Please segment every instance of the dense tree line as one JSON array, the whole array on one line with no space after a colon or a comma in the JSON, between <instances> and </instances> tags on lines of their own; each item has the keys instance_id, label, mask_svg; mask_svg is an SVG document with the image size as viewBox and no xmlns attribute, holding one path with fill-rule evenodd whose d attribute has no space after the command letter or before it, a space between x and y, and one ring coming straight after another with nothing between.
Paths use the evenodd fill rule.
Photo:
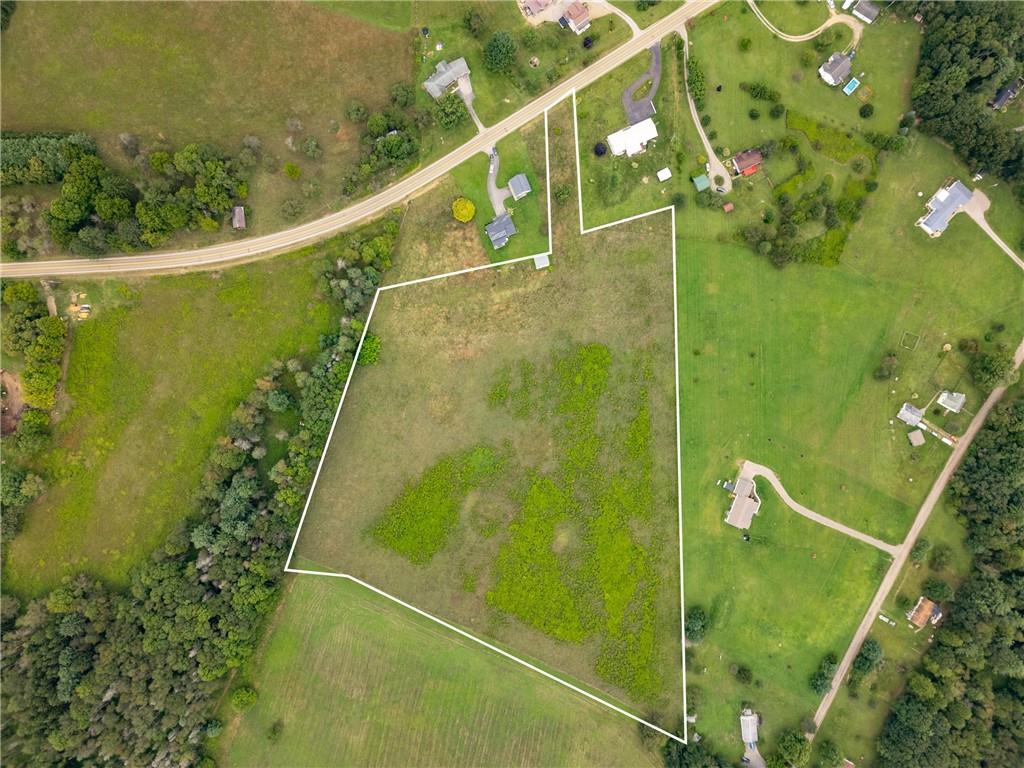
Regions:
<instances>
[{"instance_id":1,"label":"dense tree line","mask_svg":"<svg viewBox=\"0 0 1024 768\"><path fill-rule=\"evenodd\" d=\"M211 452L193 500L197 513L180 527L148 561L132 572L130 589L122 593L86 576L74 577L23 608L5 596L3 616L3 758L10 763L30 765L113 764L164 766L212 763L204 754L204 740L220 731L211 708L225 676L250 658L279 592L285 558L348 371L362 326L354 316L373 294L396 239L397 224L389 219L364 233L338 238L326 244L322 287L346 309L336 332L321 340L321 350L308 369L299 359L274 365L236 409L226 431ZM302 426L289 438L287 455L265 474L258 463L265 454L265 421L268 408L288 407L296 399L282 390L296 391Z\"/></svg>"},{"instance_id":2,"label":"dense tree line","mask_svg":"<svg viewBox=\"0 0 1024 768\"><path fill-rule=\"evenodd\" d=\"M951 482L950 489L958 514L968 529L968 545L974 556L972 567L918 669L910 674L906 692L893 706L877 747L884 764L893 768L951 768L982 765L994 768L1024 765L1024 516L1024 396L995 408Z\"/></svg>"},{"instance_id":3,"label":"dense tree line","mask_svg":"<svg viewBox=\"0 0 1024 768\"><path fill-rule=\"evenodd\" d=\"M74 160L85 154L96 154L96 144L87 134L78 133L66 135L56 134L28 134L4 133L0 139L0 184L7 186L18 184L48 184L60 181Z\"/></svg>"},{"instance_id":4,"label":"dense tree line","mask_svg":"<svg viewBox=\"0 0 1024 768\"><path fill-rule=\"evenodd\" d=\"M921 2L915 5L897 6L897 10L907 14L920 13L924 21L924 34L916 78L912 90L912 102L924 129L949 141L974 169L996 173L1011 181L1024 180L1024 135L998 123L986 103L998 89L1024 73L1024 4L1001 2Z\"/></svg>"},{"instance_id":5,"label":"dense tree line","mask_svg":"<svg viewBox=\"0 0 1024 768\"><path fill-rule=\"evenodd\" d=\"M348 119L356 123L365 123L361 138L362 156L356 168L343 182L342 193L353 197L390 169L412 163L419 157L421 131L435 118L447 127L453 127L469 115L460 99L458 106L450 98L436 108L434 115L415 106L414 91L410 85L401 82L392 88L390 106L384 110L370 114L364 105L357 101L350 102L346 110Z\"/></svg>"}]
</instances>

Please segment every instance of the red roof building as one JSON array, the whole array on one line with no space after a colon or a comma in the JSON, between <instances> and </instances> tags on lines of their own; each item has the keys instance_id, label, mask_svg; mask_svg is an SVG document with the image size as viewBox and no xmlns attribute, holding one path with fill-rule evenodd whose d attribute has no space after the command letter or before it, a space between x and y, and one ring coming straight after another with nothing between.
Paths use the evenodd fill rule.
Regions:
<instances>
[{"instance_id":1,"label":"red roof building","mask_svg":"<svg viewBox=\"0 0 1024 768\"><path fill-rule=\"evenodd\" d=\"M735 155L732 159L734 174L740 176L749 176L754 174L759 171L763 160L763 155L758 149L749 149Z\"/></svg>"}]
</instances>

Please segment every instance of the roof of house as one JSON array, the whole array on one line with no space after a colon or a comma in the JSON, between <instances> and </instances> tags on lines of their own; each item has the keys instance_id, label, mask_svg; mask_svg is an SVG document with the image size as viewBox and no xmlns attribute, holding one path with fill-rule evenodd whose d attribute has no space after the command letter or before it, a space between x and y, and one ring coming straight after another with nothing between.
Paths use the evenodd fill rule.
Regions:
<instances>
[{"instance_id":1,"label":"roof of house","mask_svg":"<svg viewBox=\"0 0 1024 768\"><path fill-rule=\"evenodd\" d=\"M705 173L692 178L692 182L693 182L697 191L703 191L709 189L711 185L708 177Z\"/></svg>"},{"instance_id":2,"label":"roof of house","mask_svg":"<svg viewBox=\"0 0 1024 768\"><path fill-rule=\"evenodd\" d=\"M966 402L966 394L947 391L942 391L938 398L938 404L947 410L954 413L959 413Z\"/></svg>"},{"instance_id":3,"label":"roof of house","mask_svg":"<svg viewBox=\"0 0 1024 768\"><path fill-rule=\"evenodd\" d=\"M869 0L860 0L854 8L853 13L870 23L876 19L880 12L880 10L874 3Z\"/></svg>"},{"instance_id":4,"label":"roof of house","mask_svg":"<svg viewBox=\"0 0 1024 768\"><path fill-rule=\"evenodd\" d=\"M551 4L552 0L525 0L524 5L525 8L530 15L534 15L540 13Z\"/></svg>"},{"instance_id":5,"label":"roof of house","mask_svg":"<svg viewBox=\"0 0 1024 768\"><path fill-rule=\"evenodd\" d=\"M910 426L916 427L924 417L924 413L910 403L904 402L897 415L897 418Z\"/></svg>"},{"instance_id":6,"label":"roof of house","mask_svg":"<svg viewBox=\"0 0 1024 768\"><path fill-rule=\"evenodd\" d=\"M919 429L915 429L908 433L908 438L911 445L915 447L919 447L925 444L925 437L923 431Z\"/></svg>"},{"instance_id":7,"label":"roof of house","mask_svg":"<svg viewBox=\"0 0 1024 768\"><path fill-rule=\"evenodd\" d=\"M758 742L758 716L750 710L746 708L740 716L741 736L744 743L749 744Z\"/></svg>"},{"instance_id":8,"label":"roof of house","mask_svg":"<svg viewBox=\"0 0 1024 768\"><path fill-rule=\"evenodd\" d=\"M232 212L232 227L236 229L244 229L246 226L245 207L238 205L240 206L234 206Z\"/></svg>"},{"instance_id":9,"label":"roof of house","mask_svg":"<svg viewBox=\"0 0 1024 768\"><path fill-rule=\"evenodd\" d=\"M665 167L657 171L657 177L659 181L665 181L672 177L672 173L671 168Z\"/></svg>"},{"instance_id":10,"label":"roof of house","mask_svg":"<svg viewBox=\"0 0 1024 768\"><path fill-rule=\"evenodd\" d=\"M946 186L939 189L926 204L929 213L919 221L920 226L930 233L940 233L944 231L952 218L971 198L974 193L959 180L955 180Z\"/></svg>"},{"instance_id":11,"label":"roof of house","mask_svg":"<svg viewBox=\"0 0 1024 768\"><path fill-rule=\"evenodd\" d=\"M921 596L914 608L907 616L911 624L916 627L921 628L935 617L941 617L941 609L937 604L925 596Z\"/></svg>"},{"instance_id":12,"label":"roof of house","mask_svg":"<svg viewBox=\"0 0 1024 768\"><path fill-rule=\"evenodd\" d=\"M613 155L623 155L632 156L644 151L647 142L658 137L657 128L653 120L649 118L607 136L609 148Z\"/></svg>"},{"instance_id":13,"label":"roof of house","mask_svg":"<svg viewBox=\"0 0 1024 768\"><path fill-rule=\"evenodd\" d=\"M834 83L843 82L849 75L852 68L852 62L851 57L847 54L839 52L834 52L829 58L819 69L819 73L823 76L827 74Z\"/></svg>"},{"instance_id":14,"label":"roof of house","mask_svg":"<svg viewBox=\"0 0 1024 768\"><path fill-rule=\"evenodd\" d=\"M491 241L493 247L496 249L503 247L512 235L516 234L517 230L509 213L505 212L498 216L485 226L485 231Z\"/></svg>"},{"instance_id":15,"label":"roof of house","mask_svg":"<svg viewBox=\"0 0 1024 768\"><path fill-rule=\"evenodd\" d=\"M993 99L989 101L989 106L997 110L1001 109L1012 99L1018 94L1021 86L1021 80L1016 80L997 90Z\"/></svg>"},{"instance_id":16,"label":"roof of house","mask_svg":"<svg viewBox=\"0 0 1024 768\"><path fill-rule=\"evenodd\" d=\"M742 173L758 166L763 162L763 156L761 151L757 149L748 149L734 155L732 159L733 166L737 173Z\"/></svg>"},{"instance_id":17,"label":"roof of house","mask_svg":"<svg viewBox=\"0 0 1024 768\"><path fill-rule=\"evenodd\" d=\"M574 0L571 3L567 4L564 10L564 17L577 27L581 26L584 22L588 22L590 17L588 9L578 0Z\"/></svg>"},{"instance_id":18,"label":"roof of house","mask_svg":"<svg viewBox=\"0 0 1024 768\"><path fill-rule=\"evenodd\" d=\"M509 182L508 187L514 198L518 199L526 195L531 191L531 187L527 177L524 173L519 173L512 177Z\"/></svg>"},{"instance_id":19,"label":"roof of house","mask_svg":"<svg viewBox=\"0 0 1024 768\"><path fill-rule=\"evenodd\" d=\"M754 516L758 513L761 501L756 493L756 487L753 480L745 477L739 477L736 481L733 500L726 518L726 523L734 527L742 529L749 529Z\"/></svg>"},{"instance_id":20,"label":"roof of house","mask_svg":"<svg viewBox=\"0 0 1024 768\"><path fill-rule=\"evenodd\" d=\"M435 99L440 97L454 83L460 78L469 76L470 72L465 58L461 57L451 62L444 60L438 62L433 73L423 83L424 89Z\"/></svg>"}]
</instances>

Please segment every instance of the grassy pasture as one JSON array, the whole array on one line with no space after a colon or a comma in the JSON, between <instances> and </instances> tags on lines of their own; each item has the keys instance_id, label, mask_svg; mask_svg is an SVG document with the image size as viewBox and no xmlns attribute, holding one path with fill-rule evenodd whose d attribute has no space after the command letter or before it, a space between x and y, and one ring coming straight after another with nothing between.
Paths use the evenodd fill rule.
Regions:
<instances>
[{"instance_id":1,"label":"grassy pasture","mask_svg":"<svg viewBox=\"0 0 1024 768\"><path fill-rule=\"evenodd\" d=\"M171 528L191 511L189 492L198 482L201 465L229 415L273 358L317 350L318 335L331 329L332 314L327 303L316 300L319 254L312 248L302 253L216 273L124 281L69 281L61 287L87 292L95 316L75 327L66 383L65 415L56 426L56 449L43 460L44 468L55 478L54 487L29 508L23 530L9 546L4 569L5 589L32 596L56 585L64 575L84 571L124 585L129 569L163 541ZM61 290L58 303L63 310L67 294Z\"/></svg>"},{"instance_id":2,"label":"grassy pasture","mask_svg":"<svg viewBox=\"0 0 1024 768\"><path fill-rule=\"evenodd\" d=\"M661 741L641 742L636 725L619 715L473 644L349 581L301 576L288 581L283 602L268 638L244 676L262 693L256 705L240 717L226 707L223 715L228 726L217 744L221 765L234 766L302 765L306 766L567 765L617 764L655 768L662 763L654 749ZM283 724L280 740L272 741L266 735L276 721Z\"/></svg>"},{"instance_id":3,"label":"grassy pasture","mask_svg":"<svg viewBox=\"0 0 1024 768\"><path fill-rule=\"evenodd\" d=\"M828 9L826 3L809 0L761 0L757 3L760 11L780 30L784 33L792 35L798 35L812 32L829 18Z\"/></svg>"},{"instance_id":4,"label":"grassy pasture","mask_svg":"<svg viewBox=\"0 0 1024 768\"><path fill-rule=\"evenodd\" d=\"M549 249L547 211L547 185L543 117L518 132L506 136L497 145L500 161L496 183L499 188L505 187L511 177L521 172L527 175L532 191L518 202L509 197L505 199L505 209L510 210L518 232L502 249L494 249L484 230L495 215L488 197L486 183L490 157L480 152L452 171L452 176L458 185L460 193L474 202L477 212L473 224L477 229L482 247L492 261L500 261L545 252Z\"/></svg>"},{"instance_id":5,"label":"grassy pasture","mask_svg":"<svg viewBox=\"0 0 1024 768\"><path fill-rule=\"evenodd\" d=\"M364 0L316 0L317 3L331 10L392 31L401 32L407 31L411 28L413 4L411 0L375 0L371 2Z\"/></svg>"},{"instance_id":6,"label":"grassy pasture","mask_svg":"<svg viewBox=\"0 0 1024 768\"><path fill-rule=\"evenodd\" d=\"M612 0L611 4L626 13L643 29L683 6L683 0L662 0L641 10L637 6L636 0Z\"/></svg>"},{"instance_id":7,"label":"grassy pasture","mask_svg":"<svg viewBox=\"0 0 1024 768\"><path fill-rule=\"evenodd\" d=\"M645 221L579 239L574 208L561 207L551 271L537 272L529 265L471 274L382 293L369 328L383 341L380 364L356 372L297 550L299 563L352 574L599 688L640 712L654 711L673 724L679 708L678 552L672 544L676 535L672 350L672 290L667 221ZM505 471L461 499L458 524L426 565L366 535L401 493L447 472L446 492L460 487L447 459L484 443L506 458ZM568 104L552 115L553 183L572 182L572 136ZM518 575L525 563L543 563L547 569L526 592ZM381 457L401 445L402 461L377 461ZM625 562L634 565L625 574L614 571ZM551 608L556 603L571 606L564 614Z\"/></svg>"},{"instance_id":8,"label":"grassy pasture","mask_svg":"<svg viewBox=\"0 0 1024 768\"><path fill-rule=\"evenodd\" d=\"M252 133L262 140L264 152L278 161L256 169L250 183L252 207L248 235L276 231L289 223L279 213L283 200L301 197L300 184L284 176L281 168L286 160L303 168L303 179L319 179L324 196L307 204L305 216L328 212L342 178L359 156L359 131L343 117L348 99L360 99L372 110L386 106L392 84L413 79L410 33L392 31L307 3L145 3L111 2L83 6L67 3L25 3L4 33L2 60L4 79L2 126L5 131L86 131L97 138L103 157L129 171L132 162L120 152L117 136L124 131L138 135L144 147L163 140L177 146L194 141L210 142L226 153L236 154L243 137ZM314 135L325 150L318 162L288 148L286 122L295 116L304 124L302 135ZM210 242L210 233L184 233L175 243L183 247Z\"/></svg>"}]
</instances>

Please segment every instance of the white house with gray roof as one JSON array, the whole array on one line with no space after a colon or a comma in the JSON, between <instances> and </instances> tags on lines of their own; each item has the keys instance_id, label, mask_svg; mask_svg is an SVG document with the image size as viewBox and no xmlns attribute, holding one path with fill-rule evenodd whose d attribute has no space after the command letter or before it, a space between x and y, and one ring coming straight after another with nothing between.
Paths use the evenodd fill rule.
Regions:
<instances>
[{"instance_id":1,"label":"white house with gray roof","mask_svg":"<svg viewBox=\"0 0 1024 768\"><path fill-rule=\"evenodd\" d=\"M532 190L528 178L524 173L520 173L513 176L509 181L508 188L514 200L518 200L526 196Z\"/></svg>"},{"instance_id":2,"label":"white house with gray roof","mask_svg":"<svg viewBox=\"0 0 1024 768\"><path fill-rule=\"evenodd\" d=\"M963 208L970 200L974 193L959 180L954 179L938 190L926 204L927 213L915 223L932 237L939 237L948 226L953 216Z\"/></svg>"},{"instance_id":3,"label":"white house with gray roof","mask_svg":"<svg viewBox=\"0 0 1024 768\"><path fill-rule=\"evenodd\" d=\"M871 24L878 16L881 10L874 3L869 0L860 0L853 9L852 14L866 23Z\"/></svg>"},{"instance_id":4,"label":"white house with gray roof","mask_svg":"<svg viewBox=\"0 0 1024 768\"><path fill-rule=\"evenodd\" d=\"M485 228L485 231L491 241L492 245L495 249L499 249L505 246L510 238L518 232L512 220L511 216L507 211L495 217Z\"/></svg>"},{"instance_id":5,"label":"white house with gray roof","mask_svg":"<svg viewBox=\"0 0 1024 768\"><path fill-rule=\"evenodd\" d=\"M849 77L852 67L852 58L848 53L834 52L825 63L820 66L818 70L819 75L825 83L833 87L841 85Z\"/></svg>"},{"instance_id":6,"label":"white house with gray roof","mask_svg":"<svg viewBox=\"0 0 1024 768\"><path fill-rule=\"evenodd\" d=\"M962 393L947 391L942 391L939 396L937 401L940 406L950 413L959 414L963 408L966 402L966 394Z\"/></svg>"},{"instance_id":7,"label":"white house with gray roof","mask_svg":"<svg viewBox=\"0 0 1024 768\"><path fill-rule=\"evenodd\" d=\"M423 83L423 87L433 99L437 100L451 90L461 90L464 96L471 96L472 92L469 80L470 72L466 59L461 57L449 63L443 59L436 65L435 70Z\"/></svg>"},{"instance_id":8,"label":"white house with gray roof","mask_svg":"<svg viewBox=\"0 0 1024 768\"><path fill-rule=\"evenodd\" d=\"M919 409L907 402L904 402L897 415L897 419L912 427L918 426L924 417L924 413Z\"/></svg>"}]
</instances>

